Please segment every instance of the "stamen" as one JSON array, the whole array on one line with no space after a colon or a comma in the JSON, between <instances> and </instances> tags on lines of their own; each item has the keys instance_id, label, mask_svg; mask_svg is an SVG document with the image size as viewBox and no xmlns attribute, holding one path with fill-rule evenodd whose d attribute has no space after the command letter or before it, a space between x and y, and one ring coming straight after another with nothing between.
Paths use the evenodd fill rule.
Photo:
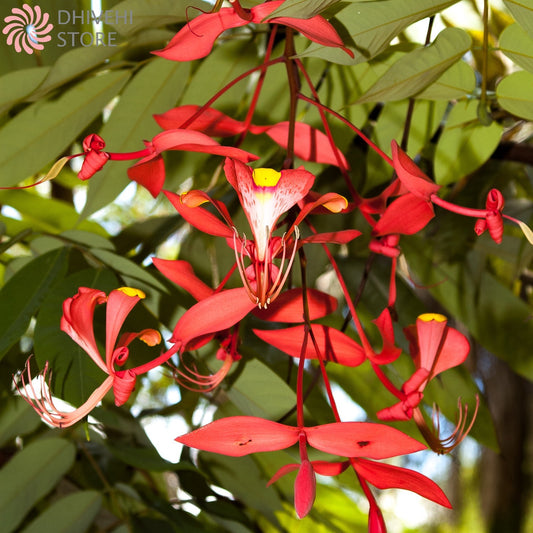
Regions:
<instances>
[{"instance_id":1,"label":"stamen","mask_svg":"<svg viewBox=\"0 0 533 533\"><path fill-rule=\"evenodd\" d=\"M290 258L284 275L277 288L273 286L268 296L273 300L278 296L282 289L288 277L293 263L295 258L297 247L298 249L297 243L300 237L300 234L298 226L294 226L294 241L292 253Z\"/></svg>"},{"instance_id":2,"label":"stamen","mask_svg":"<svg viewBox=\"0 0 533 533\"><path fill-rule=\"evenodd\" d=\"M239 254L237 242L237 236L240 240L236 227L233 227L234 232L233 239L234 249L237 267L244 287L246 290L252 302L254 302L254 296L256 305L258 300L256 295L251 286L246 276L245 270L244 259L244 252L246 249L246 236L243 232L243 239L240 243L241 250Z\"/></svg>"}]
</instances>

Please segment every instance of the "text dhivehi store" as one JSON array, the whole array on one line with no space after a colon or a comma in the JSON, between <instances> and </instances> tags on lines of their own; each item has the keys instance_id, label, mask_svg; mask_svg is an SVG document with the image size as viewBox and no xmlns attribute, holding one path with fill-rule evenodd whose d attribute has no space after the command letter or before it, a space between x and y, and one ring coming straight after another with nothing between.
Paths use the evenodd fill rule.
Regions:
<instances>
[{"instance_id":1,"label":"text dhivehi store","mask_svg":"<svg viewBox=\"0 0 533 533\"><path fill-rule=\"evenodd\" d=\"M85 10L79 11L58 10L57 15L57 27L59 30L62 25L75 24L106 24L110 25L127 24L133 24L133 11L125 11L121 12L112 10L106 10L96 15L94 11ZM77 31L59 31L57 34L57 47L63 47L70 46L74 47L79 46L89 47L94 45L99 46L117 46L117 41L118 33L114 31L109 31L105 32L99 31L87 31L83 32Z\"/></svg>"}]
</instances>

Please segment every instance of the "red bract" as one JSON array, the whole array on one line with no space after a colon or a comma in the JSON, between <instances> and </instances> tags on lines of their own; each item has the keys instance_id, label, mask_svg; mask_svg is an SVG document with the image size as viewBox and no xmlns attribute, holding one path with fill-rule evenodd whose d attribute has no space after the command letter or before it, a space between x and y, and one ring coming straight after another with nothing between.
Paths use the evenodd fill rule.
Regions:
<instances>
[{"instance_id":1,"label":"red bract","mask_svg":"<svg viewBox=\"0 0 533 533\"><path fill-rule=\"evenodd\" d=\"M351 462L361 477L379 488L402 488L413 491L442 505L450 507L448 500L439 487L426 477L406 469L373 462L362 458L381 459L412 453L424 449L422 444L395 429L379 424L356 422L340 422L311 427L292 427L255 417L237 416L218 420L176 439L179 443L202 450L237 457L259 452L281 450L299 443L301 464L285 465L270 480L269 485L287 473L297 470L295 485L295 506L298 517L302 518L310 511L315 497L315 472L324 475L337 475L347 467L348 463L329 463L322 461L308 461L306 445L330 454L354 458Z\"/></svg>"},{"instance_id":2,"label":"red bract","mask_svg":"<svg viewBox=\"0 0 533 533\"><path fill-rule=\"evenodd\" d=\"M175 35L165 49L153 53L167 59L178 61L189 61L205 57L209 54L218 36L226 30L243 26L252 23L256 24L263 23L281 24L297 30L311 40L325 46L340 47L353 57L352 52L346 48L333 26L322 17L317 15L308 19L302 19L287 17L273 17L269 16L284 2L280 0L263 3L249 10L242 8L237 0L232 0L232 7L220 9L218 12L202 14L192 20Z\"/></svg>"},{"instance_id":3,"label":"red bract","mask_svg":"<svg viewBox=\"0 0 533 533\"><path fill-rule=\"evenodd\" d=\"M121 328L126 318L138 301L144 297L144 293L136 289L125 287L112 291L107 298L104 292L94 289L81 287L75 296L66 300L63 305L63 315L61 321L61 329L69 335L91 358L95 363L108 376L83 405L71 412L63 412L55 406L50 389L45 380L48 368L48 363L40 375L41 382L39 395L35 391L30 373L29 360L26 365L27 382L22 373L22 395L45 421L56 427L68 427L85 417L102 399L112 388L115 398L115 403L118 407L126 402L134 388L137 374L136 370L116 370L114 366L124 366L129 354L129 344L137 337L152 347L161 341L160 333L152 329L146 329L138 333L125 333L118 337ZM101 356L94 336L93 319L96 306L107 301L106 319L105 361Z\"/></svg>"},{"instance_id":4,"label":"red bract","mask_svg":"<svg viewBox=\"0 0 533 533\"><path fill-rule=\"evenodd\" d=\"M285 121L269 126L259 126L236 120L211 107L205 108L193 105L185 105L170 110L163 114L153 116L159 125L164 129L181 128L200 131L207 135L215 137L225 137L237 135L246 131L255 135L264 133L280 146L286 149L288 145L289 129L289 122ZM332 148L330 141L326 135L321 131L304 123L296 121L294 125L294 155L304 160L349 168L347 161L341 151L337 148Z\"/></svg>"}]
</instances>

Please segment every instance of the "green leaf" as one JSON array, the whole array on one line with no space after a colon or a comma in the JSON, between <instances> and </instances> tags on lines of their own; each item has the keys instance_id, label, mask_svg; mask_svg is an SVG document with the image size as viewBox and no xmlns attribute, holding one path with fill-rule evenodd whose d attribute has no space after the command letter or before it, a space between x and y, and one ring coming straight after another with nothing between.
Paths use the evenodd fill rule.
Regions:
<instances>
[{"instance_id":1,"label":"green leaf","mask_svg":"<svg viewBox=\"0 0 533 533\"><path fill-rule=\"evenodd\" d=\"M55 502L43 512L25 528L21 531L24 533L40 533L48 531L52 523L54 533L84 533L89 527L100 510L102 502L102 496L98 491L90 490L73 493Z\"/></svg>"},{"instance_id":2,"label":"green leaf","mask_svg":"<svg viewBox=\"0 0 533 533\"><path fill-rule=\"evenodd\" d=\"M533 73L533 39L519 24L510 24L502 33L500 37L500 50L508 57L521 67Z\"/></svg>"},{"instance_id":3,"label":"green leaf","mask_svg":"<svg viewBox=\"0 0 533 533\"><path fill-rule=\"evenodd\" d=\"M456 182L466 175L474 171L487 161L499 143L503 129L501 125L494 121L490 126L481 125L477 117L477 101L472 101L457 103L449 115L447 124L438 142L435 157L434 165L435 179L438 184L445 185Z\"/></svg>"},{"instance_id":4,"label":"green leaf","mask_svg":"<svg viewBox=\"0 0 533 533\"><path fill-rule=\"evenodd\" d=\"M91 249L91 254L100 260L105 264L115 270L117 274L127 276L143 282L161 291L166 292L165 286L154 276L145 269L125 257L116 254L107 250L99 249Z\"/></svg>"},{"instance_id":5,"label":"green leaf","mask_svg":"<svg viewBox=\"0 0 533 533\"><path fill-rule=\"evenodd\" d=\"M296 404L295 392L274 372L263 363L255 359L246 364L243 373L228 392L228 397L246 416L256 416L275 420L284 414ZM272 391L277 391L273 395Z\"/></svg>"},{"instance_id":6,"label":"green leaf","mask_svg":"<svg viewBox=\"0 0 533 533\"><path fill-rule=\"evenodd\" d=\"M73 206L63 201L50 198L45 198L26 190L8 190L4 191L0 191L0 202L16 209L23 216L23 220L31 222L31 226L34 230L46 232L55 234L75 228L78 230L88 231L98 235L105 236L106 232L99 224L93 221L79 221L79 216Z\"/></svg>"},{"instance_id":7,"label":"green leaf","mask_svg":"<svg viewBox=\"0 0 533 533\"><path fill-rule=\"evenodd\" d=\"M436 81L414 96L416 99L439 100L452 100L459 99L473 92L476 86L476 77L473 68L464 61L458 61L443 73Z\"/></svg>"},{"instance_id":8,"label":"green leaf","mask_svg":"<svg viewBox=\"0 0 533 533\"><path fill-rule=\"evenodd\" d=\"M111 251L115 250L113 243L109 240L101 235L90 231L74 230L68 230L61 233L61 237L73 242L80 244L88 248L99 248Z\"/></svg>"},{"instance_id":9,"label":"green leaf","mask_svg":"<svg viewBox=\"0 0 533 533\"><path fill-rule=\"evenodd\" d=\"M469 50L472 40L464 30L457 28L445 28L437 37L431 45L417 49L403 56L390 67L387 71L356 103L400 100L411 96L419 92L438 79L449 67L460 59Z\"/></svg>"},{"instance_id":10,"label":"green leaf","mask_svg":"<svg viewBox=\"0 0 533 533\"><path fill-rule=\"evenodd\" d=\"M31 443L11 459L0 471L0 515L2 519L2 532L9 533L14 530L22 521L31 508L56 485L73 464L75 455L75 446L67 440L56 438L50 438L36 441Z\"/></svg>"},{"instance_id":11,"label":"green leaf","mask_svg":"<svg viewBox=\"0 0 533 533\"><path fill-rule=\"evenodd\" d=\"M22 100L40 85L50 71L50 67L36 67L28 69L23 69L7 73L0 78L0 114L9 109L16 103Z\"/></svg>"},{"instance_id":12,"label":"green leaf","mask_svg":"<svg viewBox=\"0 0 533 533\"><path fill-rule=\"evenodd\" d=\"M9 349L16 343L25 332L32 317L38 310L48 293L58 281L62 279L67 269L68 250L62 248L36 258L11 277L9 281L0 289L0 315L2 319L0 323L0 360Z\"/></svg>"},{"instance_id":13,"label":"green leaf","mask_svg":"<svg viewBox=\"0 0 533 533\"><path fill-rule=\"evenodd\" d=\"M13 185L40 171L42 167L61 154L75 139L101 112L103 108L118 93L129 77L129 72L124 71L106 73L84 81L64 93L58 98L52 101L40 101L28 107L0 129L0 145L2 149L0 156L0 165L2 169L0 184L8 186Z\"/></svg>"},{"instance_id":14,"label":"green leaf","mask_svg":"<svg viewBox=\"0 0 533 533\"><path fill-rule=\"evenodd\" d=\"M528 33L533 38L533 0L503 0L505 4L515 19Z\"/></svg>"},{"instance_id":15,"label":"green leaf","mask_svg":"<svg viewBox=\"0 0 533 533\"><path fill-rule=\"evenodd\" d=\"M139 71L125 89L117 105L109 119L99 133L105 141L110 152L129 152L144 149L143 139L150 139L161 129L153 119L152 114L162 113L173 107L187 83L190 67L188 63L173 62L160 58L155 58ZM126 170L136 162L136 160L120 162L114 161L110 162L90 180L86 204L80 216L85 218L110 202L122 191L129 182Z\"/></svg>"},{"instance_id":16,"label":"green leaf","mask_svg":"<svg viewBox=\"0 0 533 533\"><path fill-rule=\"evenodd\" d=\"M287 17L307 19L319 14L329 7L339 3L340 0L286 0L283 4L278 7L268 18L279 17Z\"/></svg>"},{"instance_id":17,"label":"green leaf","mask_svg":"<svg viewBox=\"0 0 533 533\"><path fill-rule=\"evenodd\" d=\"M511 74L505 77L498 85L496 89L496 93L500 106L510 113L519 117L529 120L533 120L533 73L525 71L519 71Z\"/></svg>"},{"instance_id":18,"label":"green leaf","mask_svg":"<svg viewBox=\"0 0 533 533\"><path fill-rule=\"evenodd\" d=\"M48 75L44 81L28 98L29 101L35 102L54 89L63 85L84 73L89 71L103 62L110 57L118 53L121 49L117 47L103 46L84 46L66 51L52 66Z\"/></svg>"},{"instance_id":19,"label":"green leaf","mask_svg":"<svg viewBox=\"0 0 533 533\"><path fill-rule=\"evenodd\" d=\"M40 424L40 419L32 407L21 397L16 397L4 402L0 416L0 447L4 445L16 436L32 433Z\"/></svg>"},{"instance_id":20,"label":"green leaf","mask_svg":"<svg viewBox=\"0 0 533 533\"><path fill-rule=\"evenodd\" d=\"M459 0L403 0L399 2L395 0L384 0L371 2L349 2L337 15L344 25L346 30L351 37L352 41L345 40L345 44L355 53L353 59L340 49L328 47L313 43L301 56L316 56L337 63L348 65L367 61L386 49L392 39L412 23L436 13L457 2Z\"/></svg>"}]
</instances>

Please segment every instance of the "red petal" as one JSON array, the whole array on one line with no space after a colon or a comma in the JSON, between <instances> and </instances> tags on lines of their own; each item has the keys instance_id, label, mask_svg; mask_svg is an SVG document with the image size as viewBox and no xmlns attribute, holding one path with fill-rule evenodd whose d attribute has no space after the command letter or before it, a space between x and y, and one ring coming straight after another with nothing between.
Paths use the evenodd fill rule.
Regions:
<instances>
[{"instance_id":1,"label":"red petal","mask_svg":"<svg viewBox=\"0 0 533 533\"><path fill-rule=\"evenodd\" d=\"M128 169L127 172L130 179L138 183L149 191L154 198L160 193L164 185L165 177L165 171L164 162L161 156L157 155L143 159Z\"/></svg>"},{"instance_id":2,"label":"red petal","mask_svg":"<svg viewBox=\"0 0 533 533\"><path fill-rule=\"evenodd\" d=\"M410 192L429 201L432 194L435 194L441 187L430 180L412 160L399 146L394 139L392 142L392 155L394 168L400 180Z\"/></svg>"},{"instance_id":3,"label":"red petal","mask_svg":"<svg viewBox=\"0 0 533 533\"><path fill-rule=\"evenodd\" d=\"M311 427L305 429L308 444L317 449L335 455L350 457L367 457L375 459L380 459L412 453L425 449L424 445L396 429L380 424L360 422L340 422Z\"/></svg>"},{"instance_id":4,"label":"red petal","mask_svg":"<svg viewBox=\"0 0 533 533\"><path fill-rule=\"evenodd\" d=\"M417 472L407 469L387 464L379 463L363 459L356 459L354 466L358 473L367 481L379 489L396 488L408 490L416 493L425 498L444 506L448 508L452 507L447 497L437 484L425 476Z\"/></svg>"},{"instance_id":5,"label":"red petal","mask_svg":"<svg viewBox=\"0 0 533 533\"><path fill-rule=\"evenodd\" d=\"M308 237L304 238L299 241L301 244L310 243L325 243L344 244L350 242L354 239L361 235L361 232L357 230L339 230L341 231L323 233L312 235Z\"/></svg>"},{"instance_id":6,"label":"red petal","mask_svg":"<svg viewBox=\"0 0 533 533\"><path fill-rule=\"evenodd\" d=\"M295 127L295 143L294 145L295 155L303 160L338 166L348 169L348 164L342 152L337 148L333 149L327 136L322 132L304 123L296 122ZM279 145L286 149L288 145L289 127L289 122L285 121L274 125L266 130L266 134ZM338 154L338 160L335 154Z\"/></svg>"},{"instance_id":7,"label":"red petal","mask_svg":"<svg viewBox=\"0 0 533 533\"><path fill-rule=\"evenodd\" d=\"M359 365L366 359L363 348L352 339L340 331L330 327L318 324L312 324L312 329L321 355L325 360L335 362L347 366L354 367ZM273 330L263 330L253 329L254 333L261 339L282 351L293 357L300 357L305 333L305 326L301 325L289 328ZM313 342L309 336L305 354L305 359L314 359L318 358Z\"/></svg>"},{"instance_id":8,"label":"red petal","mask_svg":"<svg viewBox=\"0 0 533 533\"><path fill-rule=\"evenodd\" d=\"M248 162L258 159L255 155L240 149L229 146L223 146L206 135L198 131L183 129L175 129L165 131L155 136L152 141L153 148L159 153L168 150L178 150L189 151L219 155L230 157L239 161Z\"/></svg>"},{"instance_id":9,"label":"red petal","mask_svg":"<svg viewBox=\"0 0 533 533\"><path fill-rule=\"evenodd\" d=\"M97 171L101 170L109 158L109 154L105 152L95 151L89 151L85 156L84 161L80 170L78 174L78 178L82 180L86 180L92 177Z\"/></svg>"},{"instance_id":10,"label":"red petal","mask_svg":"<svg viewBox=\"0 0 533 533\"><path fill-rule=\"evenodd\" d=\"M177 33L166 47L163 50L151 52L157 55L173 61L189 61L207 56L211 50L217 37L223 32L228 29L246 25L248 21L241 19L235 12L233 8L222 8L218 12L202 14L192 20Z\"/></svg>"},{"instance_id":11,"label":"red petal","mask_svg":"<svg viewBox=\"0 0 533 533\"><path fill-rule=\"evenodd\" d=\"M383 344L381 352L372 357L368 357L376 364L387 364L396 360L400 355L402 350L395 345L394 331L390 314L389 309L385 308L377 319L373 320L373 322L378 328L382 336Z\"/></svg>"},{"instance_id":12,"label":"red petal","mask_svg":"<svg viewBox=\"0 0 533 533\"><path fill-rule=\"evenodd\" d=\"M436 361L431 373L433 377L443 371L461 364L466 360L470 350L470 346L466 337L461 333L453 328L448 327L446 331L443 344L440 350Z\"/></svg>"},{"instance_id":13,"label":"red petal","mask_svg":"<svg viewBox=\"0 0 533 533\"><path fill-rule=\"evenodd\" d=\"M160 272L169 279L188 292L198 301L206 298L214 293L214 289L208 286L195 275L192 267L188 262L181 260L166 260L155 257L151 259L153 263Z\"/></svg>"},{"instance_id":14,"label":"red petal","mask_svg":"<svg viewBox=\"0 0 533 533\"><path fill-rule=\"evenodd\" d=\"M334 476L339 475L347 469L350 465L350 461L339 462L317 461L312 461L313 468L317 474L327 476Z\"/></svg>"},{"instance_id":15,"label":"red petal","mask_svg":"<svg viewBox=\"0 0 533 533\"><path fill-rule=\"evenodd\" d=\"M392 234L414 234L423 229L434 216L432 204L421 197L408 193L398 198L391 203L373 229L373 234L377 236Z\"/></svg>"},{"instance_id":16,"label":"red petal","mask_svg":"<svg viewBox=\"0 0 533 533\"><path fill-rule=\"evenodd\" d=\"M302 289L297 288L285 291L280 294L275 301L270 304L267 309L257 309L253 311L254 315L263 320L269 321L288 322L303 322L303 293ZM307 298L309 309L309 319L314 320L325 316L333 312L337 307L337 301L334 297L315 289L307 289Z\"/></svg>"},{"instance_id":17,"label":"red petal","mask_svg":"<svg viewBox=\"0 0 533 533\"><path fill-rule=\"evenodd\" d=\"M189 207L183 203L180 195L165 190L164 193L172 204L184 219L193 226L205 233L216 236L227 237L233 237L234 231L217 217L208 211L200 207Z\"/></svg>"},{"instance_id":18,"label":"red petal","mask_svg":"<svg viewBox=\"0 0 533 533\"><path fill-rule=\"evenodd\" d=\"M93 327L93 322L95 306L106 301L106 294L100 290L84 287L80 287L76 295L65 300L63 304L63 313L60 324L60 329L66 333L81 347L82 347L93 360L104 372L107 372L107 368L102 359L96 343Z\"/></svg>"},{"instance_id":19,"label":"red petal","mask_svg":"<svg viewBox=\"0 0 533 533\"><path fill-rule=\"evenodd\" d=\"M229 328L245 317L257 305L250 300L245 288L237 288L223 291L212 295L200 301L189 309L180 319L175 328L172 336L175 342L180 342L183 347L197 337Z\"/></svg>"},{"instance_id":20,"label":"red petal","mask_svg":"<svg viewBox=\"0 0 533 533\"><path fill-rule=\"evenodd\" d=\"M312 465L309 460L304 460L301 465L297 474L294 487L294 501L296 513L298 518L302 519L308 514L312 507L316 496L316 477Z\"/></svg>"},{"instance_id":21,"label":"red petal","mask_svg":"<svg viewBox=\"0 0 533 533\"><path fill-rule=\"evenodd\" d=\"M186 129L199 131L211 137L223 137L237 135L245 130L244 123L236 120L213 108L210 107L202 111L201 115L194 119L192 123L186 126ZM154 115L154 118L161 128L166 130L179 128L200 109L200 106L194 105L184 105L170 110L162 114Z\"/></svg>"},{"instance_id":22,"label":"red petal","mask_svg":"<svg viewBox=\"0 0 533 533\"><path fill-rule=\"evenodd\" d=\"M274 483L282 477L287 474L299 469L300 468L300 464L289 464L280 468L272 478L268 481L267 486L269 486Z\"/></svg>"},{"instance_id":23,"label":"red petal","mask_svg":"<svg viewBox=\"0 0 533 533\"><path fill-rule=\"evenodd\" d=\"M237 457L259 452L280 450L290 447L297 442L300 431L297 427L293 427L256 417L242 416L235 416L218 420L174 440L187 446L206 451Z\"/></svg>"}]
</instances>

